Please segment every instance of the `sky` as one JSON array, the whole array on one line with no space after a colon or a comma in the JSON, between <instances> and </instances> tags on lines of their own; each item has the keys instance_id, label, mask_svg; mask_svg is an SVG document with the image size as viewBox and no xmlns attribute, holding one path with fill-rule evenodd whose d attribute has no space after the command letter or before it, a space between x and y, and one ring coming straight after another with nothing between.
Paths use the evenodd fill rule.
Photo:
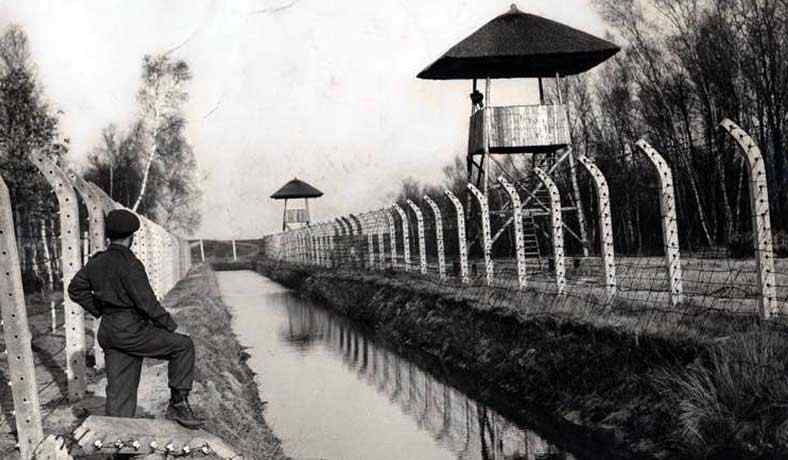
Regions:
<instances>
[{"instance_id":1,"label":"sky","mask_svg":"<svg viewBox=\"0 0 788 460\"><path fill-rule=\"evenodd\" d=\"M61 135L72 140L71 160L79 166L98 143L101 129L112 122L126 129L136 114L136 95L144 54L166 52L189 63L194 77L189 86L190 99L186 107L187 132L203 177L202 223L195 236L207 238L255 238L281 229L282 204L268 197L295 176L322 190L325 195L311 204L312 221L388 206L407 177L439 184L443 167L467 148L470 82L418 80L416 74L469 34L508 9L512 0L249 0L229 1L203 0L133 1L120 0L66 1L0 0L0 26L17 22L27 30L40 82L51 105L62 111ZM587 0L520 0L519 9L546 17L603 37L606 28ZM536 84L528 79L493 82L491 104L537 103Z\"/></svg>"}]
</instances>

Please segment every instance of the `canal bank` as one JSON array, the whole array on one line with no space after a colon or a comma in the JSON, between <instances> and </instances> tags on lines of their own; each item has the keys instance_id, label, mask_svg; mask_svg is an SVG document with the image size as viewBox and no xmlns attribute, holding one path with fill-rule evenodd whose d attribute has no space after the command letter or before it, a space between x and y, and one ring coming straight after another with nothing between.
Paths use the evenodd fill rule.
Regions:
<instances>
[{"instance_id":1,"label":"canal bank","mask_svg":"<svg viewBox=\"0 0 788 460\"><path fill-rule=\"evenodd\" d=\"M415 459L447 460L461 458L465 460L559 458L564 460L610 458L606 455L591 456L549 443L530 425L513 422L444 381L424 366L386 347L359 323L346 319L336 312L308 299L253 271L234 271L217 273L223 300L232 310L234 329L251 357L247 362L255 373L263 399L267 400L266 419L282 441L283 449L295 458L406 460Z\"/></svg>"},{"instance_id":2,"label":"canal bank","mask_svg":"<svg viewBox=\"0 0 788 460\"><path fill-rule=\"evenodd\" d=\"M274 459L286 459L279 441L264 419L264 404L260 399L253 373L246 364L247 357L232 328L232 316L227 306L222 302L216 275L206 263L193 269L170 291L162 302L179 326L178 331L191 336L196 348L195 382L190 399L195 410L208 420L205 427L206 431L218 436L245 458L265 460ZM167 382L167 366L165 362L146 359L139 394L141 416L160 415L164 413L169 397ZM96 396L103 396L105 379L99 378L96 387Z\"/></svg>"},{"instance_id":3,"label":"canal bank","mask_svg":"<svg viewBox=\"0 0 788 460\"><path fill-rule=\"evenodd\" d=\"M757 326L735 326L736 333L708 339L683 331L670 334L663 331L652 334L576 317L528 313L529 307L518 310L507 307L482 305L400 273L373 273L335 272L260 260L256 264L257 271L365 326L397 351L424 362L445 375L446 380L511 419L538 421L540 434L558 445L575 445L577 450L592 452L606 451L610 457L715 458L777 458L785 452L784 416L766 416L736 407L729 410L726 398L732 395L757 408L778 408L772 401L752 401L752 395L763 396L762 382L749 382L748 370L731 368L737 355L769 349L768 366L784 366L785 359L777 357L785 347L784 334L775 342ZM787 394L781 385L772 385L774 401ZM551 300L524 293L524 304Z\"/></svg>"}]
</instances>

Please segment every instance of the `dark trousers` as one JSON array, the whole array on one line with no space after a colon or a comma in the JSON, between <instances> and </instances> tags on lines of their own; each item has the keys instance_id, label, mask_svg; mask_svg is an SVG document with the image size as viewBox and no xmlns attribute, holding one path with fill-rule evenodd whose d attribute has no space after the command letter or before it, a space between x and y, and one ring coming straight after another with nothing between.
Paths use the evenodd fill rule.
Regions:
<instances>
[{"instance_id":1,"label":"dark trousers","mask_svg":"<svg viewBox=\"0 0 788 460\"><path fill-rule=\"evenodd\" d=\"M192 386L195 357L194 345L190 337L182 334L172 333L152 325L148 320L130 311L103 316L97 336L98 340L105 353L107 381L106 416L133 417L137 406L137 392L141 374L143 358L154 358L168 361L168 371L169 387L180 390L191 390Z\"/></svg>"}]
</instances>

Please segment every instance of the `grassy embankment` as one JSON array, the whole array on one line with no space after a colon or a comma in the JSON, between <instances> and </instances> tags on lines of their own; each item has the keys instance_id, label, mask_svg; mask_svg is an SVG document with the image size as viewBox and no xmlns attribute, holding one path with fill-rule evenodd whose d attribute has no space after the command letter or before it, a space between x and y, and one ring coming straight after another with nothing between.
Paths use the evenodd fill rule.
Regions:
<instances>
[{"instance_id":1,"label":"grassy embankment","mask_svg":"<svg viewBox=\"0 0 788 460\"><path fill-rule=\"evenodd\" d=\"M514 420L533 420L541 415L546 423L540 433L562 445L573 444L581 451L592 452L605 446L623 457L700 458L786 458L788 454L788 381L785 377L788 361L788 337L784 322L761 323L756 320L718 310L696 311L690 304L663 312L619 301L610 306L578 296L561 297L532 290L516 291L461 289L399 272L369 273L333 271L258 261L259 272L372 328L379 338L431 361L434 368L443 369L461 388Z\"/></svg>"},{"instance_id":2,"label":"grassy embankment","mask_svg":"<svg viewBox=\"0 0 788 460\"><path fill-rule=\"evenodd\" d=\"M245 364L245 355L232 330L230 312L221 300L215 275L206 264L194 269L169 292L162 302L179 324L179 332L191 335L195 343L197 355L194 390L191 398L196 411L210 419L205 428L220 437L246 458L263 459L285 459L278 440L268 427L263 416L263 404L260 400L253 373ZM103 371L89 370L88 397L76 404L70 404L62 398L66 391L62 351L64 344L62 329L62 308L58 320L59 330L52 334L48 303L39 298L30 297L28 305L45 432L67 436L87 414L103 414L106 380ZM138 417L159 417L163 415L169 396L166 362L146 359L139 394ZM15 439L11 397L5 378L7 371L3 362L0 391L3 413L0 437L0 458L19 458L14 449ZM92 336L88 334L88 347L92 347Z\"/></svg>"}]
</instances>

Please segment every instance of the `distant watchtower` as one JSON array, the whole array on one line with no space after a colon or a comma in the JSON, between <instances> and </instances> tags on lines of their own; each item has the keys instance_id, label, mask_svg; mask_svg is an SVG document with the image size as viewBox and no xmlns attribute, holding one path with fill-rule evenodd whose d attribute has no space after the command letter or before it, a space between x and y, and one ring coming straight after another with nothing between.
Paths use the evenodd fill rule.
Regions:
<instances>
[{"instance_id":1,"label":"distant watchtower","mask_svg":"<svg viewBox=\"0 0 788 460\"><path fill-rule=\"evenodd\" d=\"M309 199L323 197L323 193L311 185L296 178L294 178L272 195L271 198L275 200L284 200L283 223L283 231L300 228L310 224L310 216ZM296 200L303 199L303 208L297 204L288 209L288 200Z\"/></svg>"},{"instance_id":2,"label":"distant watchtower","mask_svg":"<svg viewBox=\"0 0 788 460\"><path fill-rule=\"evenodd\" d=\"M557 161L569 159L575 203L580 203L573 158L568 113L561 90L561 78L586 72L614 55L621 49L616 45L560 23L538 16L521 12L514 4L509 11L497 17L451 48L442 56L418 74L418 78L439 80L472 79L471 111L467 159L468 182L473 182L486 196L489 190L500 188L490 183L489 176L494 166L506 176L512 168L504 168L495 155L525 154L531 168L539 166L545 169L556 166L556 152L566 152ZM539 88L539 105L492 106L490 98L491 78L537 78ZM508 177L518 188L525 189L531 198L531 206L524 209L526 217L542 214L546 207L534 194L535 175L530 171L518 178ZM546 78L555 79L558 99L549 104L545 102L543 83ZM581 240L586 240L582 212L578 207ZM485 96L477 90L477 79L486 79Z\"/></svg>"}]
</instances>

